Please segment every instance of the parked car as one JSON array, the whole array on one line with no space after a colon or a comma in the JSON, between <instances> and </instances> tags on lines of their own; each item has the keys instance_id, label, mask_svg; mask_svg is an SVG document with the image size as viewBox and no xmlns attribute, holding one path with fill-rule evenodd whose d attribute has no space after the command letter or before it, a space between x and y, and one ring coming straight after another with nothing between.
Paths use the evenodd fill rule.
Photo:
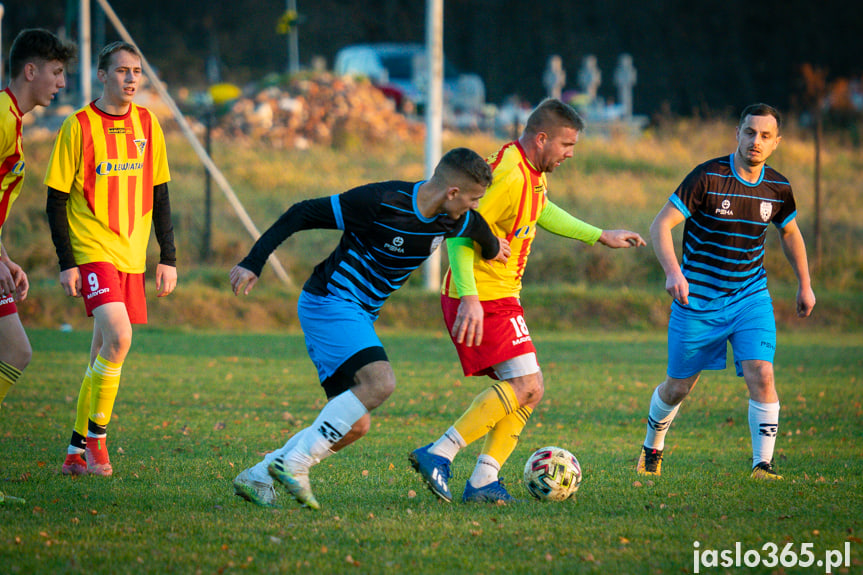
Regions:
<instances>
[{"instance_id":1,"label":"parked car","mask_svg":"<svg viewBox=\"0 0 863 575\"><path fill-rule=\"evenodd\" d=\"M412 111L422 112L427 98L426 49L422 44L379 43L346 46L337 53L334 64L334 72L340 75L366 76L386 94L394 100L399 110L408 113ZM485 102L485 85L481 78L474 74L460 74L451 63L444 61L444 97L445 117L468 113L481 114Z\"/></svg>"}]
</instances>

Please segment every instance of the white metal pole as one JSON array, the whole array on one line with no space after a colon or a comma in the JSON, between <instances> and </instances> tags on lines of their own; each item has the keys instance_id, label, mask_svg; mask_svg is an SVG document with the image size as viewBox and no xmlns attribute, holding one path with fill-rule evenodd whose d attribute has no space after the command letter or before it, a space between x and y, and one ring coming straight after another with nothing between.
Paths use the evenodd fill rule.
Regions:
<instances>
[{"instance_id":1,"label":"white metal pole","mask_svg":"<svg viewBox=\"0 0 863 575\"><path fill-rule=\"evenodd\" d=\"M4 5L0 2L0 90L3 86L3 69L5 63L3 59L2 46L2 22L4 11Z\"/></svg>"},{"instance_id":2,"label":"white metal pole","mask_svg":"<svg viewBox=\"0 0 863 575\"><path fill-rule=\"evenodd\" d=\"M427 0L426 9L426 47L428 74L425 116L426 122L425 163L425 176L429 179L441 157L442 138L443 92L443 0ZM425 287L430 291L439 291L441 282L441 250L446 249L443 245L430 256L424 266Z\"/></svg>"},{"instance_id":3,"label":"white metal pole","mask_svg":"<svg viewBox=\"0 0 863 575\"><path fill-rule=\"evenodd\" d=\"M80 0L79 7L79 50L81 102L81 107L85 106L91 102L91 33L90 10L90 0Z\"/></svg>"}]
</instances>

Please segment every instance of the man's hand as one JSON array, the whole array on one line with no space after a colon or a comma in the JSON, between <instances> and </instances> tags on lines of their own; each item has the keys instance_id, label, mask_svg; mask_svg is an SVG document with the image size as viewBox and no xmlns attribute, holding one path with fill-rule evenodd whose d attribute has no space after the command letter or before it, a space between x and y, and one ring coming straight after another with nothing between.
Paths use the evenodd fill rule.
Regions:
<instances>
[{"instance_id":1,"label":"man's hand","mask_svg":"<svg viewBox=\"0 0 863 575\"><path fill-rule=\"evenodd\" d=\"M463 296L460 300L456 318L453 324L452 334L457 343L467 345L465 346L481 345L483 334L483 322L484 312L478 296L473 295L469 296Z\"/></svg>"},{"instance_id":2,"label":"man's hand","mask_svg":"<svg viewBox=\"0 0 863 575\"><path fill-rule=\"evenodd\" d=\"M60 272L60 283L66 294L71 297L81 297L82 280L79 269L77 266Z\"/></svg>"},{"instance_id":3,"label":"man's hand","mask_svg":"<svg viewBox=\"0 0 863 575\"><path fill-rule=\"evenodd\" d=\"M12 277L15 286L14 293L16 297L16 301L24 301L26 298L29 291L29 281L27 275L19 265L10 260L6 260L6 265Z\"/></svg>"},{"instance_id":4,"label":"man's hand","mask_svg":"<svg viewBox=\"0 0 863 575\"><path fill-rule=\"evenodd\" d=\"M178 278L177 274L177 270L175 266L166 265L161 263L157 265L156 272L156 281L157 297L163 297L168 295L173 292L177 285Z\"/></svg>"},{"instance_id":5,"label":"man's hand","mask_svg":"<svg viewBox=\"0 0 863 575\"><path fill-rule=\"evenodd\" d=\"M682 305L688 305L688 301L689 287L688 282L681 272L667 275L666 283L666 291Z\"/></svg>"},{"instance_id":6,"label":"man's hand","mask_svg":"<svg viewBox=\"0 0 863 575\"><path fill-rule=\"evenodd\" d=\"M498 238L499 244L499 250L497 254L491 261L497 261L506 264L508 259L511 254L511 247L509 242L504 238Z\"/></svg>"},{"instance_id":7,"label":"man's hand","mask_svg":"<svg viewBox=\"0 0 863 575\"><path fill-rule=\"evenodd\" d=\"M248 295L258 280L258 276L251 271L236 264L230 273L230 279L234 295L238 295L242 288L243 295Z\"/></svg>"},{"instance_id":8,"label":"man's hand","mask_svg":"<svg viewBox=\"0 0 863 575\"><path fill-rule=\"evenodd\" d=\"M802 318L806 318L811 314L816 302L814 291L810 288L806 289L800 288L797 294L797 315Z\"/></svg>"},{"instance_id":9,"label":"man's hand","mask_svg":"<svg viewBox=\"0 0 863 575\"><path fill-rule=\"evenodd\" d=\"M604 230L599 238L598 242L610 248L624 248L646 246L646 241L638 233L627 230Z\"/></svg>"}]
</instances>

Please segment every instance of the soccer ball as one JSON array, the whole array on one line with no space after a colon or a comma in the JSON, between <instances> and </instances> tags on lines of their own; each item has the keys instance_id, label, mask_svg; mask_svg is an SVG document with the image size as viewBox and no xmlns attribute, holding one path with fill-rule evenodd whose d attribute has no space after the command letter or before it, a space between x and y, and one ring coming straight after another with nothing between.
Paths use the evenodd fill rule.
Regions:
<instances>
[{"instance_id":1,"label":"soccer ball","mask_svg":"<svg viewBox=\"0 0 863 575\"><path fill-rule=\"evenodd\" d=\"M537 499L543 501L563 501L569 498L578 490L582 480L582 473L580 465L575 456L564 448L549 446L537 450L528 458L524 470L524 480L527 490Z\"/></svg>"}]
</instances>

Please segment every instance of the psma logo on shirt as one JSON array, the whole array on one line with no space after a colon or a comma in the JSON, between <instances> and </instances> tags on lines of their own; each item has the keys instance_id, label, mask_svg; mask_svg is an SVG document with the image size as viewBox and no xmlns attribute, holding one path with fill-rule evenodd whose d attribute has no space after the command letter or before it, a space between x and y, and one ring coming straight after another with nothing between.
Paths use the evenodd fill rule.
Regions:
<instances>
[{"instance_id":1,"label":"psma logo on shirt","mask_svg":"<svg viewBox=\"0 0 863 575\"><path fill-rule=\"evenodd\" d=\"M25 164L25 160L20 160L13 165L11 172L12 175L17 176L21 176L24 174Z\"/></svg>"},{"instance_id":2,"label":"psma logo on shirt","mask_svg":"<svg viewBox=\"0 0 863 575\"><path fill-rule=\"evenodd\" d=\"M727 198L721 202L721 207L715 209L715 213L720 215L727 216L733 216L734 214L730 207L731 207L731 203Z\"/></svg>"},{"instance_id":3,"label":"psma logo on shirt","mask_svg":"<svg viewBox=\"0 0 863 575\"><path fill-rule=\"evenodd\" d=\"M385 243L383 247L392 252L400 253L404 253L403 245L405 240L400 236L393 237L392 243Z\"/></svg>"}]
</instances>

